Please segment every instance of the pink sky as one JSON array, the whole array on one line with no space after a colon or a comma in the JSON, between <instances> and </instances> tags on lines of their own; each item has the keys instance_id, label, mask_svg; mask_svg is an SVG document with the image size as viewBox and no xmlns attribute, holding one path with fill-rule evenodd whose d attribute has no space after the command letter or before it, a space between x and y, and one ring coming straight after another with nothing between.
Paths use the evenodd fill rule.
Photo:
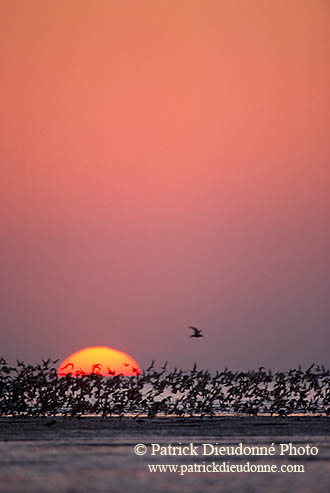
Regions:
<instances>
[{"instance_id":1,"label":"pink sky","mask_svg":"<svg viewBox=\"0 0 330 493\"><path fill-rule=\"evenodd\" d=\"M153 359L186 368L195 361L202 367L217 368L289 367L300 364L327 363L330 340L329 267L330 236L329 205L329 86L329 3L324 0L247 0L235 1L203 0L75 1L7 0L0 5L1 112L0 131L0 204L1 258L0 311L1 352L4 357L35 361L48 356L63 358L84 346L106 345L127 352L143 367ZM189 340L188 324L205 327L205 339Z\"/></svg>"}]
</instances>

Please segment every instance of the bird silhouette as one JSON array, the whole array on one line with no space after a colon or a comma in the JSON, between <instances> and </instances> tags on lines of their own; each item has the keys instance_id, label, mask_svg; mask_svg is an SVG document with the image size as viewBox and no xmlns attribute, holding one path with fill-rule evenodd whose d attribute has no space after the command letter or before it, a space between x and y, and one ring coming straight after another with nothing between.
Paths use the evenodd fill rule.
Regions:
<instances>
[{"instance_id":1,"label":"bird silhouette","mask_svg":"<svg viewBox=\"0 0 330 493\"><path fill-rule=\"evenodd\" d=\"M155 362L155 360L152 360L151 364L150 365L146 370L146 371L150 371L154 366Z\"/></svg>"},{"instance_id":2,"label":"bird silhouette","mask_svg":"<svg viewBox=\"0 0 330 493\"><path fill-rule=\"evenodd\" d=\"M101 371L101 368L103 365L99 363L97 363L93 365L92 368L92 373L97 373Z\"/></svg>"},{"instance_id":3,"label":"bird silhouette","mask_svg":"<svg viewBox=\"0 0 330 493\"><path fill-rule=\"evenodd\" d=\"M191 335L189 336L192 338L196 338L205 337L201 334L202 330L203 329L199 329L195 327L191 326L187 327L191 329L195 332Z\"/></svg>"},{"instance_id":4,"label":"bird silhouette","mask_svg":"<svg viewBox=\"0 0 330 493\"><path fill-rule=\"evenodd\" d=\"M64 366L60 368L60 371L67 369L70 365L71 368L70 369L71 371L74 367L74 364L70 362L68 363Z\"/></svg>"}]
</instances>

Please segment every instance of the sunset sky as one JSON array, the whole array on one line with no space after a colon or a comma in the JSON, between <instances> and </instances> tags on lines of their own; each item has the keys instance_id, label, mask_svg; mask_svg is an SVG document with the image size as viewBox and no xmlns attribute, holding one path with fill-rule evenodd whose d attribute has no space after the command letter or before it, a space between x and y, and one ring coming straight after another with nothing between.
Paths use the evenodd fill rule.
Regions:
<instances>
[{"instance_id":1,"label":"sunset sky","mask_svg":"<svg viewBox=\"0 0 330 493\"><path fill-rule=\"evenodd\" d=\"M62 358L87 346L109 346L128 353L144 368L154 359L188 369L195 360L200 367L209 369L270 367L284 369L302 364L329 363L330 326L330 164L330 97L330 2L321 0L1 0L0 8L1 117L0 122L0 306L1 357L35 362L45 357ZM204 328L205 339L189 339L188 324Z\"/></svg>"}]
</instances>

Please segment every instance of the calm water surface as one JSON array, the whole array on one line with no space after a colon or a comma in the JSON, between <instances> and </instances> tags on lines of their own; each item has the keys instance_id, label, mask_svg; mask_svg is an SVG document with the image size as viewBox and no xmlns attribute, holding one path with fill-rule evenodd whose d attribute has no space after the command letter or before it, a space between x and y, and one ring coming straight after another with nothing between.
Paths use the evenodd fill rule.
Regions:
<instances>
[{"instance_id":1,"label":"calm water surface","mask_svg":"<svg viewBox=\"0 0 330 493\"><path fill-rule=\"evenodd\" d=\"M60 492L74 493L87 492L213 492L271 492L328 493L330 489L330 419L323 417L292 417L288 418L266 417L223 417L211 419L188 418L184 420L175 418L144 419L118 418L103 420L96 418L73 419L29 418L24 419L0 418L0 493L25 492L37 493ZM200 453L204 442L221 446L236 445L241 442L246 446L270 446L273 442L279 451L279 443L291 443L296 447L314 446L320 450L316 456L228 456L150 456L152 442L162 446L194 443ZM276 464L279 469L283 465L304 465L305 472L246 473L192 472L180 473L193 464L211 464L212 462L238 464ZM147 465L172 464L178 466L179 472L150 472ZM147 454L138 456L134 452L134 446L139 443L147 445Z\"/></svg>"}]
</instances>

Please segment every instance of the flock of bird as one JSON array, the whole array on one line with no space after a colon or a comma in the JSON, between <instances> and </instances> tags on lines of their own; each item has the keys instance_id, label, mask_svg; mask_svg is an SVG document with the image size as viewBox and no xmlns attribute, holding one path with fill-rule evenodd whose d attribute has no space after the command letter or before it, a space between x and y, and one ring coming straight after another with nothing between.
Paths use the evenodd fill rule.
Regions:
<instances>
[{"instance_id":1,"label":"flock of bird","mask_svg":"<svg viewBox=\"0 0 330 493\"><path fill-rule=\"evenodd\" d=\"M0 414L19 416L54 416L58 415L76 417L84 415L117 416L131 415L153 417L161 415L182 417L189 416L212 416L224 413L246 414L250 415L267 414L284 416L297 413L330 415L330 371L321 366L313 365L306 370L300 368L287 371L273 373L260 366L258 371L234 372L227 369L212 375L209 371L198 370L195 364L189 372L178 369L167 371L167 363L156 370L154 360L146 370L129 377L118 374L104 378L96 372L89 375L76 376L70 373L60 377L54 365L58 362L48 360L34 366L18 360L16 367L10 367L2 357L0 363ZM198 330L192 336L199 338Z\"/></svg>"}]
</instances>

